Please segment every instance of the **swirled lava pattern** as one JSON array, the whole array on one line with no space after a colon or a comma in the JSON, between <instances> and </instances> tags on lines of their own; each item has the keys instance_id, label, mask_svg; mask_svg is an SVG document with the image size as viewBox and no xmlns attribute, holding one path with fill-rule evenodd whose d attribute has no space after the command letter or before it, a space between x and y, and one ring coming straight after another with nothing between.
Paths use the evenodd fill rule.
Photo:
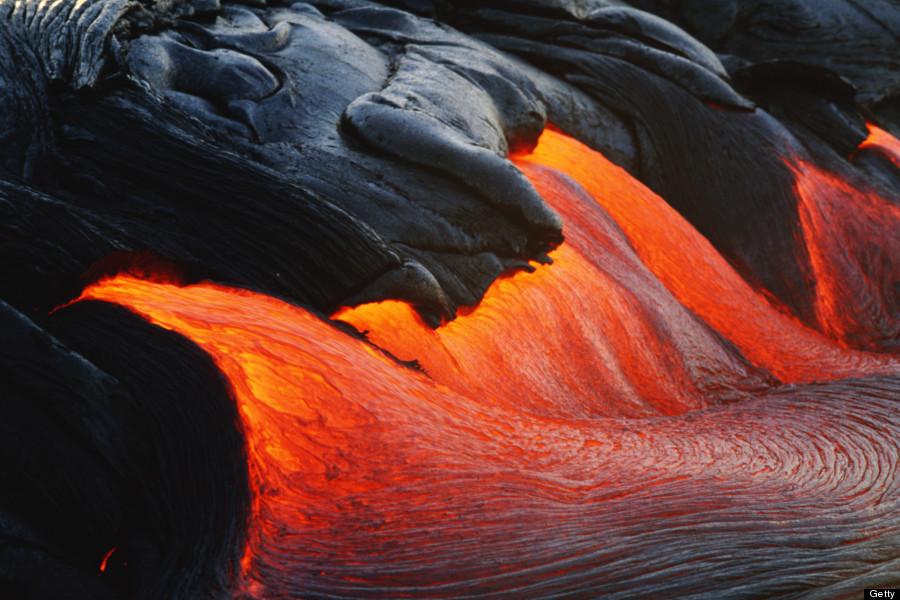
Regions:
<instances>
[{"instance_id":1,"label":"swirled lava pattern","mask_svg":"<svg viewBox=\"0 0 900 600\"><path fill-rule=\"evenodd\" d=\"M627 597L636 584L644 594L687 598L729 589L739 598L812 591L825 597L851 595L866 586L897 583L900 438L897 363L892 356L845 348L841 330L819 332L773 306L763 292L751 288L707 242L665 202L603 157L555 131L546 131L534 153L517 159L518 166L565 221L566 241L552 253L553 263L497 280L480 303L433 331L404 303L386 302L341 310L334 316L368 333L364 340L305 310L262 294L206 283L181 287L120 276L89 287L83 297L116 302L193 340L210 354L233 385L247 439L254 502L238 592L258 598L442 598ZM835 185L810 166L797 163L798 192L810 206ZM837 309L823 299L822 316L830 318ZM841 201L862 202L859 194L846 191ZM829 247L823 247L821 269L826 277ZM806 229L814 239L818 224L811 220Z\"/></svg>"}]
</instances>

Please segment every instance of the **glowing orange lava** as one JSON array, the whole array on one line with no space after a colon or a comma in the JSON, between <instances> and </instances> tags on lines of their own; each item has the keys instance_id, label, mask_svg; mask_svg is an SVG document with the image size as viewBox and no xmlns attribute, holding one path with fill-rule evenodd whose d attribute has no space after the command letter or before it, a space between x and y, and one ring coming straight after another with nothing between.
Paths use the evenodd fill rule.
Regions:
<instances>
[{"instance_id":1,"label":"glowing orange lava","mask_svg":"<svg viewBox=\"0 0 900 600\"><path fill-rule=\"evenodd\" d=\"M104 572L107 567L107 563L110 557L117 549L115 546L109 550L103 557L101 563L99 567L99 571L98 576Z\"/></svg>"},{"instance_id":2,"label":"glowing orange lava","mask_svg":"<svg viewBox=\"0 0 900 600\"><path fill-rule=\"evenodd\" d=\"M567 417L628 416L674 414L741 397L735 390L761 386L744 363L724 351L718 340L664 290L640 262L607 218L608 237L602 237L591 251L594 260L587 259L571 244L565 244L552 254L554 265L538 267L536 273L520 273L495 283L477 308L434 331L424 325L407 305L395 301L341 310L337 317L367 331L369 339L404 360L417 360L430 377L464 395L496 399L503 404L514 398L518 408L537 414ZM562 187L557 192L565 193L573 190Z\"/></svg>"},{"instance_id":3,"label":"glowing orange lava","mask_svg":"<svg viewBox=\"0 0 900 600\"><path fill-rule=\"evenodd\" d=\"M864 181L854 182L828 172L807 161L795 160L789 163L795 175L803 240L810 257L812 275L809 285L815 294L816 327L844 346L880 351L897 352L900 347L900 315L897 308L900 295L896 285L900 278L900 207L897 198L887 199ZM891 148L900 158L900 142L886 133L873 127L873 134L865 144L878 144L883 148Z\"/></svg>"},{"instance_id":4,"label":"glowing orange lava","mask_svg":"<svg viewBox=\"0 0 900 600\"><path fill-rule=\"evenodd\" d=\"M571 589L586 597L629 588L637 575L654 585L671 585L672 574L695 573L697 564L706 565L705 589L726 585L731 557L737 553L796 551L779 524L786 522L797 535L821 535L823 510L837 505L844 514L874 515L867 528L835 522L828 529L828 544L894 534L892 522L879 521L871 509L891 483L895 406L882 392L873 398L865 388L825 394L792 390L670 417L593 419L534 416L532 406L520 411L517 397L479 391L465 396L415 370L401 366L379 350L299 308L267 296L210 284L181 287L122 277L92 286L83 297L120 303L162 326L186 334L210 354L232 383L246 434L253 499L249 533L236 594L253 598L428 598L468 597L513 599ZM766 568L748 581L768 596ZM683 531L691 531L690 552L666 542L683 538ZM721 553L722 539L728 540L729 553Z\"/></svg>"},{"instance_id":5,"label":"glowing orange lava","mask_svg":"<svg viewBox=\"0 0 900 600\"><path fill-rule=\"evenodd\" d=\"M565 480L574 481L574 499L616 476L617 471L600 477L596 470L607 458L572 459L583 450L613 445L629 454L642 455L648 438L592 423L600 431L581 430L575 421L532 418L516 407L516 396L457 394L420 372L403 367L371 345L351 337L300 308L260 294L208 284L179 287L122 276L92 285L81 298L118 302L159 325L183 333L208 351L233 384L248 442L254 514L243 564L245 592L265 595L261 582L284 584L273 573L284 567L278 558L291 562L299 598L321 583L332 591L359 581L361 569L371 584L391 575L368 571L359 561L424 561L402 573L402 581L416 580L416 571L426 571L429 582L453 575L421 552L429 546L416 537L437 535L441 551L453 553L454 544L463 544L461 559L471 570L477 528L507 535L518 525L502 523L527 509L514 489ZM451 524L430 532L420 528L437 520ZM477 498L473 503L453 501L454 494ZM473 523L454 533L452 522ZM577 491L586 479L593 481L584 491Z\"/></svg>"},{"instance_id":6,"label":"glowing orange lava","mask_svg":"<svg viewBox=\"0 0 900 600\"><path fill-rule=\"evenodd\" d=\"M760 366L786 381L827 380L895 370L890 358L845 349L778 311L740 278L706 240L653 193L598 154L559 133L547 131L534 153L516 162L566 222L566 242L552 254L555 263L496 281L481 303L435 331L427 327L406 304L387 302L340 311L339 318L367 330L370 342L354 337L300 308L264 295L207 283L181 287L122 276L92 285L82 297L120 303L159 325L186 335L210 354L232 384L246 434L253 501L250 528L237 592L256 598L285 597L408 598L439 597L517 598L571 593L589 598L626 589L638 578L663 590L674 576L688 576L695 585L727 586L732 557L777 555L781 565L796 557L791 531L815 540L823 548L894 533L893 523L872 518L866 527L836 519L823 528L823 511L832 506L867 519L893 482L896 408L881 382L778 390ZM742 583L756 597L771 596L766 569L754 568ZM402 359L419 361L423 372L402 365L380 348ZM690 546L668 547L667 541L682 539L690 531ZM749 362L718 335L731 339Z\"/></svg>"},{"instance_id":7,"label":"glowing orange lava","mask_svg":"<svg viewBox=\"0 0 900 600\"><path fill-rule=\"evenodd\" d=\"M515 160L547 202L564 217L566 242L556 254L564 264L550 267L538 277L516 276L517 288L529 288L528 294L557 293L558 298L515 311L493 308L495 303L514 303L518 300L495 300L495 294L513 299L523 291L498 285L490 290L478 308L507 314L504 324L496 319L461 319L436 332L412 324L412 316L401 324L397 317L404 309L385 303L341 312L339 317L366 331L374 342L407 360L416 359L441 381L450 382L452 377L443 377L475 344L498 356L503 351L492 347L516 330L509 325L524 318L552 343L553 359L530 367L556 373L571 361L583 361L576 367L600 374L600 396L608 398L601 412L608 414L637 414L644 405L665 413L702 405L705 400L688 392L697 385L687 377L667 389L659 380L672 382L691 367L659 364L659 357L673 352L629 353L628 348L659 337L659 328L650 338L645 315L624 319L621 314L647 300L646 292L640 300L633 296L634 282L626 282L625 271L635 272L627 277L642 277L641 289L665 287L682 304L731 341L754 364L764 368L786 382L822 381L896 370L893 359L846 349L773 307L763 293L751 287L689 223L652 191L595 151L560 133L547 129L531 154ZM604 355L632 368L615 388L608 383L617 379L602 364ZM696 330L687 312L667 317L666 332L683 327ZM574 179L603 209L597 210L559 171ZM542 389L537 393L558 403L559 394ZM633 249L642 265L622 259ZM615 242L620 227L631 247ZM585 359L579 345L595 344ZM719 353L694 348L706 359ZM672 312L675 301L658 298ZM714 370L722 374L730 369L719 364ZM698 339L696 331L689 332L688 339ZM579 349L573 352L559 351L564 347ZM587 318L591 325L577 329Z\"/></svg>"},{"instance_id":8,"label":"glowing orange lava","mask_svg":"<svg viewBox=\"0 0 900 600\"><path fill-rule=\"evenodd\" d=\"M868 126L869 132L869 136L859 145L858 150L865 149L869 149L874 151L890 161L900 170L900 141L888 132L869 122Z\"/></svg>"}]
</instances>

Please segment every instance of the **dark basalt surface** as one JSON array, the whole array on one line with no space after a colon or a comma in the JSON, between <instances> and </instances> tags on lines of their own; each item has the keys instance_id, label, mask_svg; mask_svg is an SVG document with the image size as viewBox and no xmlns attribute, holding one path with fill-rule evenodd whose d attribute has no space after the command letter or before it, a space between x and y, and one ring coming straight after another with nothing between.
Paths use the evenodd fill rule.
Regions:
<instances>
[{"instance_id":1,"label":"dark basalt surface","mask_svg":"<svg viewBox=\"0 0 900 600\"><path fill-rule=\"evenodd\" d=\"M744 53L739 65L711 42L718 55L671 23L641 10L599 3L416 3L419 12L436 16L468 33L396 8L368 2L323 2L254 8L228 3L149 4L141 9L114 3L79 7L77 19L61 20L59 10L29 20L28 11L6 6L10 25L5 32L15 64L39 61L30 69L9 69L3 163L11 179L62 201L73 217L38 235L84 258L57 271L60 289L72 288L89 265L105 256L109 248L137 252L149 248L174 261L193 264L205 275L275 294L321 310L393 296L412 301L430 323L453 317L458 306L474 304L500 273L523 267L560 242L563 225L506 158L510 152L527 151L548 121L606 153L661 195L706 235L746 276L812 323L808 258L799 244L791 173L780 157L811 147L820 163L840 168L865 134L864 114L897 95L881 58L852 57L884 37L884 23L897 16L884 7L877 20L830 6L806 35L809 41L836 14L852 20L855 38L867 42L822 47L819 61L796 55L778 40L763 50ZM804 31L795 12L772 12L768 6L736 9L733 29L759 18ZM95 243L104 249L86 250L79 231L86 220L96 223ZM26 271L11 273L19 291L43 286ZM826 58L838 52L856 70L832 71ZM91 31L54 41L54 27ZM23 299L27 304L57 303L37 293ZM878 88L855 94L862 82L878 79ZM639 6L666 14L667 7Z\"/></svg>"},{"instance_id":2,"label":"dark basalt surface","mask_svg":"<svg viewBox=\"0 0 900 600\"><path fill-rule=\"evenodd\" d=\"M0 596L96 598L226 597L249 502L241 433L228 384L194 344L109 305L87 302L46 314L76 296L91 272L115 270L146 251L176 264L187 279L211 279L273 294L323 313L342 305L392 298L408 299L434 327L480 299L495 278L541 260L564 239L565 225L506 157L530 149L548 122L597 149L652 188L697 227L742 273L801 319L815 326L809 258L800 244L793 176L782 158L797 152L900 203L900 176L894 165L870 153L851 154L866 134L866 118L900 135L900 8L896 3L843 1L635 0L631 2L510 0L489 2L325 0L299 4L205 0L43 2L0 0L0 351ZM897 397L894 382L879 382L873 395ZM900 341L888 336L881 348L896 352ZM113 547L102 576L96 567ZM888 332L895 316L878 316ZM851 384L833 393L855 393Z\"/></svg>"},{"instance_id":3,"label":"dark basalt surface","mask_svg":"<svg viewBox=\"0 0 900 600\"><path fill-rule=\"evenodd\" d=\"M3 338L0 384L0 474L4 490L0 507L0 589L7 598L139 598L216 597L228 588L237 560L250 501L241 427L229 385L210 358L187 339L155 326L119 306L98 302L81 302L40 320L40 327L6 303L0 304L0 328Z\"/></svg>"}]
</instances>

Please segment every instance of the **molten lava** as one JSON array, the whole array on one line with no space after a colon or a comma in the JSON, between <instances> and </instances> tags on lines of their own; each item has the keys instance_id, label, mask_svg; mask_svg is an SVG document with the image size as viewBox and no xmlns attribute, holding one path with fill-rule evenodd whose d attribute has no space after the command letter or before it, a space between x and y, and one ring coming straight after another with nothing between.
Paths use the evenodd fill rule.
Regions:
<instances>
[{"instance_id":1,"label":"molten lava","mask_svg":"<svg viewBox=\"0 0 900 600\"><path fill-rule=\"evenodd\" d=\"M864 149L869 149L888 160L900 170L900 141L889 133L875 125L868 123L869 135L858 147L857 152Z\"/></svg>"},{"instance_id":2,"label":"molten lava","mask_svg":"<svg viewBox=\"0 0 900 600\"><path fill-rule=\"evenodd\" d=\"M433 379L466 396L487 398L534 414L570 418L675 414L743 397L740 391L765 387L764 380L738 357L724 349L716 337L673 299L642 265L611 222L601 212L594 209L596 224L606 229L586 257L574 243L565 244L552 254L554 264L538 267L534 274L521 272L497 282L475 309L434 331L424 325L405 303L387 302L339 311L339 318L369 332L367 338L403 360L416 360ZM557 189L543 188L544 194L578 193L561 180Z\"/></svg>"},{"instance_id":3,"label":"molten lava","mask_svg":"<svg viewBox=\"0 0 900 600\"><path fill-rule=\"evenodd\" d=\"M540 329L543 339L558 339L556 357L567 357L555 366L549 361L538 368L556 372L573 361L583 361L577 371L603 373L600 356L616 356L621 364L633 361L635 377L626 378L628 383L600 393L607 398L606 391L617 394L604 414L630 414L622 399L635 396L622 389L672 382L685 370L653 362L670 353L658 348L636 359L627 349L630 343L642 348L660 338L660 329L622 319L616 308L626 311L649 301L647 287L666 296L659 283L677 300L718 332L731 340L751 363L769 371L785 382L822 381L896 371L894 358L847 350L772 305L764 292L752 288L716 250L689 223L653 192L594 150L558 132L547 129L532 153L515 161L545 198L564 218L567 243L560 251L566 266L553 265L542 281L570 276L575 283L540 285L537 278L515 277L531 290L552 288L558 290L556 301L543 303L532 310L531 327ZM398 308L361 307L341 314L339 318L369 332L370 340L407 360L418 359L428 373L444 373L447 367L438 364L435 343L456 362L474 346L453 339L466 336L478 340L475 347L492 344L509 335L510 327L500 326L490 332L481 324L479 333L464 332L476 326L467 318L436 332L395 322ZM669 396L655 401L664 414L704 404L703 398L684 399L685 385L676 386L655 391ZM669 317L666 332L695 327L687 313ZM625 270L643 279L639 286L625 277L621 263L632 247L639 260L630 260ZM562 346L578 347L587 336L595 346L592 353L558 351ZM574 179L603 209L599 210L558 172ZM573 322L582 322L589 317L590 326L567 336ZM707 349L694 348L704 364L717 354ZM584 303L549 323L544 320L578 302ZM492 307L494 294L504 294L498 285L481 304ZM617 242L615 265L604 250ZM703 337L692 331L684 333L692 344ZM672 298L657 300L678 311ZM627 245L617 241L619 227L627 239ZM721 374L729 369L710 365L710 371ZM851 206L870 201L862 193ZM618 286L603 285L608 278L617 278ZM608 368L600 381L612 382ZM660 340L662 346L672 346L672 340ZM521 318L509 316L507 325ZM649 384L640 373L657 382Z\"/></svg>"},{"instance_id":4,"label":"molten lava","mask_svg":"<svg viewBox=\"0 0 900 600\"><path fill-rule=\"evenodd\" d=\"M161 326L182 333L206 350L231 381L245 428L254 501L240 587L256 597L452 597L508 598L621 590L640 576L644 584L665 586L674 577L697 576L696 589L718 589L739 573L748 595L762 596L807 585L802 569L822 562L816 551L800 552L790 536L814 539L828 520L828 546L862 548L895 530L870 508L897 489L892 473L897 451L885 429L898 433L889 384L879 380L776 390L770 373L787 382L824 381L898 371L892 358L843 348L773 307L762 292L752 289L696 231L657 196L595 152L558 133L547 130L533 153L516 162L565 221L567 241L552 254L555 263L498 280L479 305L434 331L405 304L389 301L340 311L339 318L369 332L366 342L301 309L268 296L207 283L181 287L122 276L95 284L82 297L120 303ZM732 556L758 556L752 570L731 565ZM787 561L796 566L799 579L771 575ZM860 516L851 523L829 515L831 505ZM423 371L402 365L380 348L403 360L417 360ZM691 543L670 546L686 532Z\"/></svg>"},{"instance_id":5,"label":"molten lava","mask_svg":"<svg viewBox=\"0 0 900 600\"><path fill-rule=\"evenodd\" d=\"M900 320L897 284L900 279L900 242L896 234L900 227L900 206L880 195L863 182L853 183L825 171L810 162L796 161L792 165L797 182L796 187L800 200L800 219L805 245L809 254L812 271L810 286L815 292L816 327L842 345L878 351L900 351ZM895 148L900 146L893 137Z\"/></svg>"}]
</instances>

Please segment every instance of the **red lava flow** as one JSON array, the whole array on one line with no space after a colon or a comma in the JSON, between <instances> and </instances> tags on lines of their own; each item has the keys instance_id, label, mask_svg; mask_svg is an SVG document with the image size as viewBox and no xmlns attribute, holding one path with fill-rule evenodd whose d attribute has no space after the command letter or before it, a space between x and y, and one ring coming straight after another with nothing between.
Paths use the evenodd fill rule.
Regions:
<instances>
[{"instance_id":1,"label":"red lava flow","mask_svg":"<svg viewBox=\"0 0 900 600\"><path fill-rule=\"evenodd\" d=\"M897 371L892 357L846 349L780 311L746 283L698 233L658 197L599 154L555 131L546 131L534 152L515 161L566 222L566 242L552 253L553 263L497 280L480 304L433 331L407 306L396 301L343 309L335 316L367 332L368 340L357 339L301 308L264 295L208 283L180 287L121 276L94 283L81 297L120 303L161 326L182 333L207 350L231 382L248 439L253 506L241 585L246 593L260 597L325 593L343 597L450 595L476 589L502 597L516 586L536 592L546 579L561 578L569 585L602 589L600 579L615 584L617 562L650 551L623 527L658 532L699 524L706 509L718 519L704 531L738 532L732 547L762 543L779 532L755 525L761 504L791 515L792 530L815 529L828 502L867 507L890 485L890 465L868 457L890 456L890 439L846 433L841 423L849 417L856 429L875 430L893 410L887 401L831 396L778 391L768 372L785 382L825 381ZM715 563L720 542L710 536L708 547L698 540L695 554ZM820 184L816 173L801 164L799 193ZM852 539L859 529L835 527L832 535ZM418 360L422 372L400 364L380 348L403 360ZM658 565L687 559L660 553ZM811 217L803 225L813 232L818 224Z\"/></svg>"}]
</instances>

